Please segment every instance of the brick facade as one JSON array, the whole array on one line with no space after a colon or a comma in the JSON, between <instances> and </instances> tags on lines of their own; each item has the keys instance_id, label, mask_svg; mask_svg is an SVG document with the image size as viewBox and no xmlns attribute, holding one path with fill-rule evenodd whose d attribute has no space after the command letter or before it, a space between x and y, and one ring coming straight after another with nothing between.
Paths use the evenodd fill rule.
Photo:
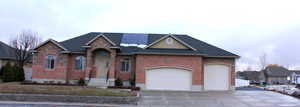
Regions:
<instances>
[{"instance_id":1,"label":"brick facade","mask_svg":"<svg viewBox=\"0 0 300 107\"><path fill-rule=\"evenodd\" d=\"M69 66L68 67L68 72L69 80L78 80L82 78L84 79L85 77L85 72L87 71L83 70L78 70L75 68L76 64L75 66L76 57L81 56L87 57L84 55L86 54L71 54L73 55L69 55L68 60L69 58L68 63Z\"/></svg>"},{"instance_id":2,"label":"brick facade","mask_svg":"<svg viewBox=\"0 0 300 107\"><path fill-rule=\"evenodd\" d=\"M62 53L62 49L55 44L51 42L49 42L37 49L33 57L33 63L32 68L33 72L32 76L33 80L55 81L54 80L63 82L77 80L81 78L88 78L90 73L95 69L94 65L94 61L93 52L100 49L108 51L110 54L110 59L109 78L113 83L115 78L119 78L124 81L127 81L133 78L135 73L136 84L145 84L145 70L150 69L156 67L171 67L189 69L192 73L192 86L198 88L198 90L203 87L204 81L204 64L220 64L225 65L230 67L230 79L231 86L235 86L235 62L234 58L207 58L199 56L177 55L130 55L118 55L115 48L111 48L113 45L108 41L104 38L100 36L93 41L86 49L86 53ZM85 70L81 71L75 69L75 60L77 56L85 56L87 65ZM45 68L45 59L47 55L54 55L56 58L55 63L55 67L52 71ZM121 72L121 63L124 58L130 58L131 72ZM96 74L92 74L92 78L94 78Z\"/></svg>"},{"instance_id":3,"label":"brick facade","mask_svg":"<svg viewBox=\"0 0 300 107\"><path fill-rule=\"evenodd\" d=\"M234 59L218 58L204 58L206 59L202 59L204 60L204 64L216 64L225 65L229 67L230 69L230 77L231 81L230 82L233 87L235 84L235 61Z\"/></svg>"},{"instance_id":4,"label":"brick facade","mask_svg":"<svg viewBox=\"0 0 300 107\"><path fill-rule=\"evenodd\" d=\"M36 53L34 53L33 60L32 71L33 69L32 78L35 79L54 79L61 80L65 82L67 75L68 57L66 54L61 54L61 49L53 43L50 42L46 44L38 49ZM56 60L54 61L55 66L53 70L47 69L45 67L45 63L47 54L48 55L54 55Z\"/></svg>"},{"instance_id":5,"label":"brick facade","mask_svg":"<svg viewBox=\"0 0 300 107\"><path fill-rule=\"evenodd\" d=\"M133 78L133 74L131 73L135 73L135 67L136 63L135 65L135 60L134 56L117 56L115 73L116 73L116 78L118 78L122 80L127 81ZM121 71L121 63L124 58L129 58L130 62L130 66L131 66L130 72L125 72Z\"/></svg>"},{"instance_id":6,"label":"brick facade","mask_svg":"<svg viewBox=\"0 0 300 107\"><path fill-rule=\"evenodd\" d=\"M159 55L137 55L136 58L136 63L138 64L136 67L136 83L145 83L145 71L147 68L158 67L173 67L189 69L192 71L192 84L195 85L201 85L203 78L201 78L202 72L201 66L202 64L202 58L198 56L177 56Z\"/></svg>"}]
</instances>

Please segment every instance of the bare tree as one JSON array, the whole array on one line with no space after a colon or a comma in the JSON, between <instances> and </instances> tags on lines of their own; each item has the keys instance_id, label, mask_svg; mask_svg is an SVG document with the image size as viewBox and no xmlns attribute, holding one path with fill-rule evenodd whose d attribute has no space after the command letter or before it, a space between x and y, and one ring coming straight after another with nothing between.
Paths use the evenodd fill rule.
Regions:
<instances>
[{"instance_id":1,"label":"bare tree","mask_svg":"<svg viewBox=\"0 0 300 107\"><path fill-rule=\"evenodd\" d=\"M31 56L32 58L32 53L30 51L34 48L41 42L41 38L38 37L38 33L30 30L24 30L18 34L13 38L10 41L10 46L15 49L14 50L12 53L13 56L15 57L16 63L18 67L23 67L29 60L30 62Z\"/></svg>"},{"instance_id":2,"label":"bare tree","mask_svg":"<svg viewBox=\"0 0 300 107\"><path fill-rule=\"evenodd\" d=\"M267 61L267 54L265 53L263 53L263 55L259 57L260 64L261 68L261 70L264 70L268 64Z\"/></svg>"},{"instance_id":3,"label":"bare tree","mask_svg":"<svg viewBox=\"0 0 300 107\"><path fill-rule=\"evenodd\" d=\"M248 65L248 68L247 66L246 71L252 71L253 70L251 66L252 65Z\"/></svg>"},{"instance_id":4,"label":"bare tree","mask_svg":"<svg viewBox=\"0 0 300 107\"><path fill-rule=\"evenodd\" d=\"M268 65L267 60L267 54L265 53L263 53L263 55L259 57L260 64L261 68L262 73L263 71L264 76L264 80L267 85L268 83L268 82L269 78L268 80L269 77L266 71L265 70L265 69L267 66Z\"/></svg>"}]
</instances>

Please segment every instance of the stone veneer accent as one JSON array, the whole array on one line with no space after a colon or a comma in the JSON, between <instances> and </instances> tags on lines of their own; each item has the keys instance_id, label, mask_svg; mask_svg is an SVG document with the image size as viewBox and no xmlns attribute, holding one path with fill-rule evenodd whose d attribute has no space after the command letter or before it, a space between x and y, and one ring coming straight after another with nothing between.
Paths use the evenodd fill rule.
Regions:
<instances>
[{"instance_id":1,"label":"stone veneer accent","mask_svg":"<svg viewBox=\"0 0 300 107\"><path fill-rule=\"evenodd\" d=\"M86 77L88 77L90 72L94 70L93 65L93 53L94 51L99 49L103 49L110 52L111 59L110 64L110 68L108 74L109 72L109 80L110 80L108 84L114 84L115 76L115 69L116 55L116 51L115 49L111 49L112 45L111 43L110 43L101 36L100 36L89 45L90 47L89 49L88 47L86 54L87 52L87 68Z\"/></svg>"}]
</instances>

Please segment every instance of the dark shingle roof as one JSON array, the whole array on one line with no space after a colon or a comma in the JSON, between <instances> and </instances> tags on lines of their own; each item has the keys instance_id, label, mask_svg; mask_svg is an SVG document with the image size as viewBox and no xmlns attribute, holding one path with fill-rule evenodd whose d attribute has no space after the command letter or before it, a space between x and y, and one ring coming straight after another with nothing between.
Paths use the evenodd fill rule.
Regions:
<instances>
[{"instance_id":1,"label":"dark shingle roof","mask_svg":"<svg viewBox=\"0 0 300 107\"><path fill-rule=\"evenodd\" d=\"M121 41L123 34L124 33L108 33L96 32L92 32L64 41L58 43L62 45L62 46L68 49L69 51L74 52L85 52L85 48L81 47L83 46L98 35L101 34L105 35L105 36L121 48L120 49L121 54L151 54L159 53L172 54L194 54L215 57L239 57L239 56L222 49L219 48L194 38L187 35L172 35L175 37L179 39L192 47L196 49L196 51L191 50L175 49L145 49L134 47L126 47L120 46ZM148 40L147 45L148 45L161 38L167 35L168 34L148 34Z\"/></svg>"},{"instance_id":2,"label":"dark shingle roof","mask_svg":"<svg viewBox=\"0 0 300 107\"><path fill-rule=\"evenodd\" d=\"M13 48L4 43L0 41L0 59L14 59L14 57L12 53L13 53Z\"/></svg>"},{"instance_id":3,"label":"dark shingle roof","mask_svg":"<svg viewBox=\"0 0 300 107\"><path fill-rule=\"evenodd\" d=\"M270 66L266 67L266 72L267 76L280 77L284 77L288 76L290 72L289 71L289 70L283 67L279 66Z\"/></svg>"},{"instance_id":4,"label":"dark shingle roof","mask_svg":"<svg viewBox=\"0 0 300 107\"><path fill-rule=\"evenodd\" d=\"M291 74L294 73L298 75L300 75L300 70L289 70L289 71Z\"/></svg>"},{"instance_id":5,"label":"dark shingle roof","mask_svg":"<svg viewBox=\"0 0 300 107\"><path fill-rule=\"evenodd\" d=\"M259 78L262 74L261 73L263 72L255 71L245 71L243 72L246 80L260 80L260 78Z\"/></svg>"}]
</instances>

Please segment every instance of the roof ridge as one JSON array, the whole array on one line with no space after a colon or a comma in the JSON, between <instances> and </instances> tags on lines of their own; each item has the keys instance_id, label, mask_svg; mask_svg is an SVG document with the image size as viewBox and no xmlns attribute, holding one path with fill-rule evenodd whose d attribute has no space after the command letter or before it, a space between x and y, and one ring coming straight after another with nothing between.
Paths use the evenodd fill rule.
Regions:
<instances>
[{"instance_id":1,"label":"roof ridge","mask_svg":"<svg viewBox=\"0 0 300 107\"><path fill-rule=\"evenodd\" d=\"M65 42L76 38L81 38L79 37L87 35L93 32L88 32L90 33L86 33L72 38L58 42L59 43Z\"/></svg>"},{"instance_id":2,"label":"roof ridge","mask_svg":"<svg viewBox=\"0 0 300 107\"><path fill-rule=\"evenodd\" d=\"M152 35L150 34L155 35L170 35L168 34L175 35L188 35L186 34L179 34L175 33L177 34L167 33L144 33L130 32L127 33L123 32L89 32L92 33L107 33L120 34L146 34L150 35L148 34Z\"/></svg>"}]
</instances>

